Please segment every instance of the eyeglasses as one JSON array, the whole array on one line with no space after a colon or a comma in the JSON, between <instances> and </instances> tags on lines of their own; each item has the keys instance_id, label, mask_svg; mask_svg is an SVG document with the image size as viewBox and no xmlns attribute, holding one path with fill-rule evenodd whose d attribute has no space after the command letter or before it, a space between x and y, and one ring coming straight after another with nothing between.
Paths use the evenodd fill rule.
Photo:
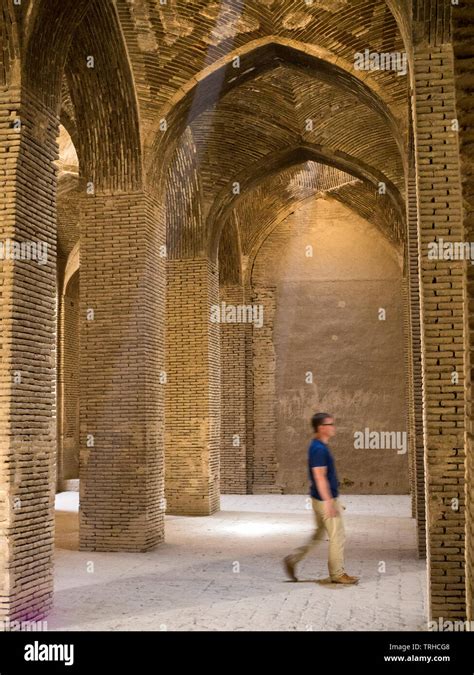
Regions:
<instances>
[{"instance_id":1,"label":"eyeglasses","mask_svg":"<svg viewBox=\"0 0 474 675\"><path fill-rule=\"evenodd\" d=\"M323 424L319 425L321 426L333 426L336 424L334 423L325 423Z\"/></svg>"}]
</instances>

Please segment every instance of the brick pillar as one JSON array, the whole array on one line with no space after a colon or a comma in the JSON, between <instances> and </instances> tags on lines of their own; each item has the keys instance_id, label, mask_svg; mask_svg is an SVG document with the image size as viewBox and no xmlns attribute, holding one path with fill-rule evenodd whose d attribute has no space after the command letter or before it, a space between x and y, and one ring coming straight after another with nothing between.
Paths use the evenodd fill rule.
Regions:
<instances>
[{"instance_id":1,"label":"brick pillar","mask_svg":"<svg viewBox=\"0 0 474 675\"><path fill-rule=\"evenodd\" d=\"M465 392L465 264L460 261L427 259L428 244L440 238L448 242L461 242L463 238L458 132L451 127L456 116L452 46L439 40L435 43L421 42L415 46L413 77L414 95L414 121L419 241L420 251L423 376L424 391L427 542L429 590L429 614L434 618L464 618L466 609L465 596L465 565L464 474L466 437L465 420L466 407ZM417 25L417 31L427 25L424 18ZM457 373L459 381L453 383L453 373ZM437 40L435 30L429 39ZM433 12L433 28L437 26Z\"/></svg>"},{"instance_id":2,"label":"brick pillar","mask_svg":"<svg viewBox=\"0 0 474 675\"><path fill-rule=\"evenodd\" d=\"M164 370L164 314L165 268L163 253L164 237L163 215L148 195L141 193L89 196L84 198L81 219L80 316L80 550L115 551L145 551L162 542L164 533L164 472L163 449L164 423L164 387L158 374Z\"/></svg>"},{"instance_id":3,"label":"brick pillar","mask_svg":"<svg viewBox=\"0 0 474 675\"><path fill-rule=\"evenodd\" d=\"M254 427L253 476L253 483L252 490L253 494L260 494L281 493L281 488L276 483L277 468L276 447L276 385L275 381L276 359L273 337L273 327L276 308L276 289L268 287L256 287L253 293L252 302L259 305L263 305L263 324L261 328L253 327L253 360L254 376L253 380L254 390L253 398L254 402L254 410L253 423Z\"/></svg>"},{"instance_id":4,"label":"brick pillar","mask_svg":"<svg viewBox=\"0 0 474 675\"><path fill-rule=\"evenodd\" d=\"M453 8L452 12L456 83L456 106L460 129L460 144L465 236L467 241L474 242L474 125L472 121L472 74L474 67L474 6L470 0L461 0ZM470 375L467 417L468 421L468 439L466 465L466 576L467 620L474 621L474 446L473 442L474 430L474 412L472 406L472 387L474 372L474 265L468 265L469 329L470 357L469 369Z\"/></svg>"},{"instance_id":5,"label":"brick pillar","mask_svg":"<svg viewBox=\"0 0 474 675\"><path fill-rule=\"evenodd\" d=\"M220 351L219 324L211 321L211 307L218 304L218 274L216 265L206 259L168 260L167 285L167 348L166 425L166 500L168 513L187 515L209 515L219 510L220 409L221 405L220 376Z\"/></svg>"},{"instance_id":6,"label":"brick pillar","mask_svg":"<svg viewBox=\"0 0 474 675\"><path fill-rule=\"evenodd\" d=\"M57 117L24 92L4 91L0 93L0 149L2 170L0 176L0 218L1 242L40 243L40 256L29 260L0 259L1 286L0 489L0 620L28 620L42 618L51 609L53 588L53 554L56 421L55 416L56 249L56 172L53 162L57 156ZM47 262L40 264L42 252L47 254Z\"/></svg>"},{"instance_id":7,"label":"brick pillar","mask_svg":"<svg viewBox=\"0 0 474 675\"><path fill-rule=\"evenodd\" d=\"M411 322L409 302L409 295L408 280L405 276L402 281L403 318L405 338L406 389L407 395L406 423L408 434L408 473L411 502L411 514L412 518L416 518L416 492L415 469L415 436L414 413L413 368L413 358L411 342ZM407 260L405 260L405 266L408 266Z\"/></svg>"},{"instance_id":8,"label":"brick pillar","mask_svg":"<svg viewBox=\"0 0 474 675\"><path fill-rule=\"evenodd\" d=\"M420 311L420 290L417 211L415 174L414 167L410 171L407 183L407 228L408 250L408 283L411 362L410 406L411 410L411 424L413 436L413 458L412 469L413 477L414 515L417 525L417 549L419 558L426 558L426 515L424 454L423 403L423 392Z\"/></svg>"},{"instance_id":9,"label":"brick pillar","mask_svg":"<svg viewBox=\"0 0 474 675\"><path fill-rule=\"evenodd\" d=\"M220 323L221 349L221 373L222 377L221 388L221 427L220 474L221 494L247 494L247 461L246 394L246 336L250 324L242 323ZM242 286L220 286L220 301L232 306L244 305L243 291Z\"/></svg>"},{"instance_id":10,"label":"brick pillar","mask_svg":"<svg viewBox=\"0 0 474 675\"><path fill-rule=\"evenodd\" d=\"M66 481L78 478L79 466L79 323L79 275L76 273L69 282L60 299L58 309L59 318L58 343L58 426L57 491L66 490Z\"/></svg>"},{"instance_id":11,"label":"brick pillar","mask_svg":"<svg viewBox=\"0 0 474 675\"><path fill-rule=\"evenodd\" d=\"M252 494L254 479L254 374L253 351L253 330L252 325L247 325L245 332L245 388L246 406L245 410L246 416L246 446L247 448L246 469L247 494ZM246 285L244 288L244 299L250 298L250 290Z\"/></svg>"}]
</instances>

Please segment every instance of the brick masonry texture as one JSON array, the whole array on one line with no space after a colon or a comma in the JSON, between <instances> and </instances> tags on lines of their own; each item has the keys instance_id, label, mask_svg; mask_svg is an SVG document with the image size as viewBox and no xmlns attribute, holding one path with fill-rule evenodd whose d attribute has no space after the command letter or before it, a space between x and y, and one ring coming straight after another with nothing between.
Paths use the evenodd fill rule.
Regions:
<instances>
[{"instance_id":1,"label":"brick masonry texture","mask_svg":"<svg viewBox=\"0 0 474 675\"><path fill-rule=\"evenodd\" d=\"M60 316L58 338L58 421L58 435L58 458L57 462L58 480L58 487L62 488L67 480L79 478L79 448L80 444L79 425L79 366L80 362L79 329L79 275L77 271L68 283L59 308Z\"/></svg>"},{"instance_id":2,"label":"brick masonry texture","mask_svg":"<svg viewBox=\"0 0 474 675\"><path fill-rule=\"evenodd\" d=\"M420 315L419 253L418 248L417 215L416 187L414 163L412 156L412 167L407 182L407 257L409 302L410 360L410 422L412 426L411 432L413 437L413 492L414 516L417 521L418 552L421 558L426 556L426 511L425 488L424 449L423 424L423 390L422 367L422 353Z\"/></svg>"},{"instance_id":3,"label":"brick masonry texture","mask_svg":"<svg viewBox=\"0 0 474 675\"><path fill-rule=\"evenodd\" d=\"M0 618L38 618L50 612L53 597L54 491L79 477L79 545L82 551L149 551L165 540L164 514L211 516L220 509L220 494L297 493L306 489L304 458L308 418L316 405L330 408L338 418L340 433L334 445L345 491L410 494L419 558L425 558L429 576L427 611L432 618L473 618L473 472L471 378L473 267L462 261L429 259L426 247L435 240L468 241L473 237L472 172L473 9L468 0L352 0L248 0L244 2L125 0L0 0L0 204L2 240L40 240L50 245L45 266L30 260L1 260L0 553ZM367 470L350 448L359 421L362 428L408 432L409 452L362 451ZM212 306L221 303L263 306L264 325L210 321ZM355 53L408 53L407 73L355 68ZM303 381L306 371L315 371L312 385ZM386 321L378 320L378 309L387 309Z\"/></svg>"},{"instance_id":4,"label":"brick masonry texture","mask_svg":"<svg viewBox=\"0 0 474 675\"><path fill-rule=\"evenodd\" d=\"M473 145L472 92L473 88L472 73L474 66L474 14L472 3L463 0L453 18L453 41L455 65L456 103L458 120L461 128L460 141L461 165L462 171L463 213L466 240L472 241L474 234L474 187L473 172L474 166ZM468 450L466 459L466 595L468 614L472 616L474 600L474 481L472 407L472 395L468 387L467 392L467 414ZM469 311L468 329L469 333L469 367L472 376L473 350L472 301L473 293L473 267L468 265L467 276Z\"/></svg>"},{"instance_id":5,"label":"brick masonry texture","mask_svg":"<svg viewBox=\"0 0 474 675\"><path fill-rule=\"evenodd\" d=\"M123 194L116 196L93 196L84 198L81 221L80 377L80 437L81 548L85 550L147 550L163 540L164 481L163 427L159 421L163 418L164 390L157 374L164 369L163 348L163 325L157 314L160 304L164 313L164 258L160 258L160 218L158 206L144 193Z\"/></svg>"},{"instance_id":6,"label":"brick masonry texture","mask_svg":"<svg viewBox=\"0 0 474 675\"><path fill-rule=\"evenodd\" d=\"M55 423L55 258L56 254L55 199L56 172L53 163L57 153L57 120L35 97L10 90L0 98L1 109L2 171L0 192L2 239L47 242L48 248L47 263L40 265L34 260L4 260L2 264L2 322L1 341L2 363L2 438L0 455L1 533L0 615L27 620L42 615L49 610L52 598L54 468L56 434ZM15 128L18 119L22 124Z\"/></svg>"},{"instance_id":7,"label":"brick masonry texture","mask_svg":"<svg viewBox=\"0 0 474 675\"><path fill-rule=\"evenodd\" d=\"M178 514L209 515L219 508L220 420L221 383L220 360L219 324L210 321L211 307L219 302L219 282L216 266L208 260L170 260L167 267L168 281L167 285L166 436L166 493L167 509L169 513Z\"/></svg>"},{"instance_id":8,"label":"brick masonry texture","mask_svg":"<svg viewBox=\"0 0 474 675\"><path fill-rule=\"evenodd\" d=\"M452 48L443 45L419 48L415 54L414 69L415 97L415 123L420 261L425 419L427 516L429 520L428 543L429 562L430 606L433 612L442 616L463 616L465 611L465 523L464 519L465 497L465 385L463 379L465 368L465 338L463 308L465 289L465 272L462 261L455 266L448 262L426 259L427 244L435 236L454 241L463 241L460 173L457 132L452 130L452 120L456 119ZM452 383L452 371L461 373L459 384Z\"/></svg>"},{"instance_id":9,"label":"brick masonry texture","mask_svg":"<svg viewBox=\"0 0 474 675\"><path fill-rule=\"evenodd\" d=\"M248 428L246 414L246 339L250 326L243 323L221 323L220 328L221 370L221 427L220 450L220 489L222 494L247 494L247 440ZM220 286L219 301L235 306L245 304L242 286Z\"/></svg>"}]
</instances>

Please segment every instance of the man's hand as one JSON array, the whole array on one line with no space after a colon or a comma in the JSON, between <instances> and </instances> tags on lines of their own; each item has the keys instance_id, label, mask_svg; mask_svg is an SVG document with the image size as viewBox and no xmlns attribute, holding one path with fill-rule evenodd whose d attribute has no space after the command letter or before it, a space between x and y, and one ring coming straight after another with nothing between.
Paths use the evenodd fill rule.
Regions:
<instances>
[{"instance_id":1,"label":"man's hand","mask_svg":"<svg viewBox=\"0 0 474 675\"><path fill-rule=\"evenodd\" d=\"M333 500L331 499L332 500L325 501L325 505L326 513L327 517L330 518L336 517L340 514L337 507Z\"/></svg>"},{"instance_id":2,"label":"man's hand","mask_svg":"<svg viewBox=\"0 0 474 675\"><path fill-rule=\"evenodd\" d=\"M312 469L318 491L324 502L327 516L329 518L335 517L340 514L332 496L328 480L327 479L327 466L322 467L315 467Z\"/></svg>"}]
</instances>

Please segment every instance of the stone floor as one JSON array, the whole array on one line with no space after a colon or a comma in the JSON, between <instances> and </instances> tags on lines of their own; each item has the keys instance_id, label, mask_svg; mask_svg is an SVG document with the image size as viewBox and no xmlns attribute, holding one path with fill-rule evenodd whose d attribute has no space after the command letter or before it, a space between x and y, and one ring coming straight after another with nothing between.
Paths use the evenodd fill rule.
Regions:
<instances>
[{"instance_id":1,"label":"stone floor","mask_svg":"<svg viewBox=\"0 0 474 675\"><path fill-rule=\"evenodd\" d=\"M410 517L409 498L404 496L344 496L346 531L346 567L348 572L362 577L357 586L322 585L315 581L327 577L326 556L328 542L321 542L300 567L301 583L292 583L286 580L281 563L281 558L310 534L313 523L306 497L290 495L222 496L221 512L209 517L189 517L167 516L166 521L166 543L148 554L78 552L78 493L68 492L57 495L56 576L55 608L48 618L48 630L233 630L327 631L338 630L426 630L426 564L416 558L415 523Z\"/></svg>"}]
</instances>

